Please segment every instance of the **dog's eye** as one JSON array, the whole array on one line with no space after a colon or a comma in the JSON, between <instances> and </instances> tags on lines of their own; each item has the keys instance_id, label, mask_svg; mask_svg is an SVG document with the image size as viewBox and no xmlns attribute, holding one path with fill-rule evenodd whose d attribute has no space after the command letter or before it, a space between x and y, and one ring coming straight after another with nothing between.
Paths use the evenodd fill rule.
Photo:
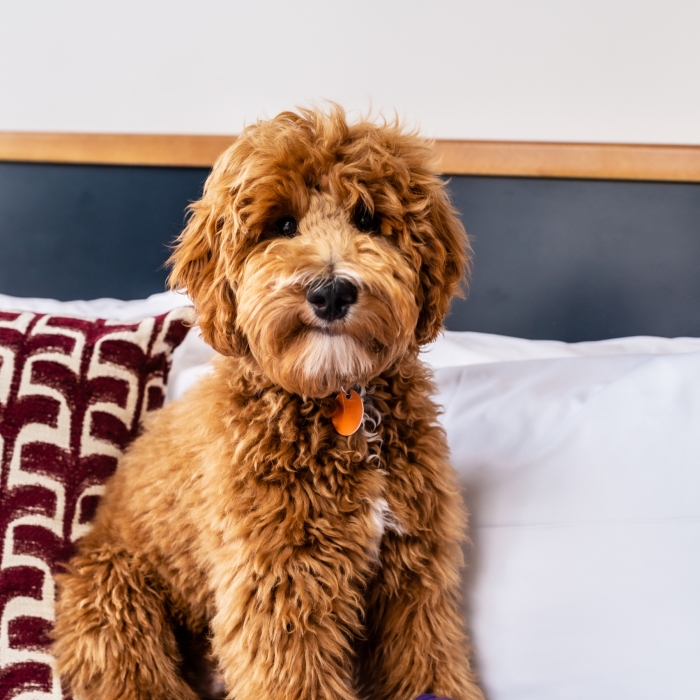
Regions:
<instances>
[{"instance_id":1,"label":"dog's eye","mask_svg":"<svg viewBox=\"0 0 700 700\"><path fill-rule=\"evenodd\" d=\"M297 231L297 222L294 217L287 216L278 220L275 227L278 234L285 237L293 237Z\"/></svg>"},{"instance_id":2,"label":"dog's eye","mask_svg":"<svg viewBox=\"0 0 700 700\"><path fill-rule=\"evenodd\" d=\"M379 217L374 213L370 212L368 208L362 203L360 203L355 210L354 219L355 226L362 232L366 233L373 232L377 232L379 229Z\"/></svg>"}]
</instances>

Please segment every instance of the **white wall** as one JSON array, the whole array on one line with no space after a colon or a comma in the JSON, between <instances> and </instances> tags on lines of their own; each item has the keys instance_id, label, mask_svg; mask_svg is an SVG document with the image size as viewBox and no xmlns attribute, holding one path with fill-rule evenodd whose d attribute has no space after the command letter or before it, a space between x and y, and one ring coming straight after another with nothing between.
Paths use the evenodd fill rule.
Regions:
<instances>
[{"instance_id":1,"label":"white wall","mask_svg":"<svg viewBox=\"0 0 700 700\"><path fill-rule=\"evenodd\" d=\"M433 137L454 138L643 142L700 144L700 0L368 0L228 0L0 0L0 130L235 133L247 122L314 99L331 98L352 109L380 108L390 114L394 108Z\"/></svg>"}]
</instances>

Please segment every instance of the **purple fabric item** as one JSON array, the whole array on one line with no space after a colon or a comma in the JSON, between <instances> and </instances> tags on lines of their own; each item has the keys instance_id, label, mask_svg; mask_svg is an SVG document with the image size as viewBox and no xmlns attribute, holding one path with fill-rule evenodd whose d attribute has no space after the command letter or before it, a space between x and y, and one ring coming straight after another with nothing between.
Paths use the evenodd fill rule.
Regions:
<instances>
[{"instance_id":1,"label":"purple fabric item","mask_svg":"<svg viewBox=\"0 0 700 700\"><path fill-rule=\"evenodd\" d=\"M116 469L118 458L139 432L145 416L162 405L173 351L186 336L190 312L186 307L134 323L0 310L0 627L4 632L0 644L0 697L4 700L19 696L58 699L64 697L49 656L55 591L52 576L73 553L75 542L88 530L106 480Z\"/></svg>"}]
</instances>

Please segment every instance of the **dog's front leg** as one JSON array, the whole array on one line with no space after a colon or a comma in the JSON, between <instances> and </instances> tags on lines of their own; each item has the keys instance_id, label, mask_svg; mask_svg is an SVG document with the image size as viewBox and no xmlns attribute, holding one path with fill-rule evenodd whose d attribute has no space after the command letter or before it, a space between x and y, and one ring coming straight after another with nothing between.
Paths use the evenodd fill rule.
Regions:
<instances>
[{"instance_id":1,"label":"dog's front leg","mask_svg":"<svg viewBox=\"0 0 700 700\"><path fill-rule=\"evenodd\" d=\"M60 595L57 604L56 640L57 669L68 689L81 700L196 700L197 696L180 675L181 658L166 609L165 596L153 574L153 569L144 558L130 553L109 538L99 525L81 541L80 553L72 559L68 571L60 575Z\"/></svg>"},{"instance_id":2,"label":"dog's front leg","mask_svg":"<svg viewBox=\"0 0 700 700\"><path fill-rule=\"evenodd\" d=\"M408 536L390 532L385 535L382 545L382 568L372 592L368 620L372 643L363 656L363 667L376 700L409 700L429 691L437 696L464 700L484 700L469 664L469 651L458 601L458 569L460 556L454 543L424 532L417 536Z\"/></svg>"},{"instance_id":3,"label":"dog's front leg","mask_svg":"<svg viewBox=\"0 0 700 700\"><path fill-rule=\"evenodd\" d=\"M358 581L353 578L353 562L337 551L320 546L303 548L283 547L277 549L259 548L245 553L243 566L230 574L221 567L216 573L216 612L211 624L213 652L218 660L229 698L239 700L357 700L352 684L354 660L351 640L360 631L362 598Z\"/></svg>"},{"instance_id":4,"label":"dog's front leg","mask_svg":"<svg viewBox=\"0 0 700 700\"><path fill-rule=\"evenodd\" d=\"M463 560L461 544L465 536L465 518L453 471L439 453L447 451L443 435L436 429L423 428L403 437L403 443L410 445L409 458L399 450L389 454L388 461L392 468L387 491L386 527L381 546L379 571L368 592L367 639L360 655L360 675L374 700L410 700L423 693L463 700L484 700L469 662L470 649L466 637L463 616L460 609L460 570Z\"/></svg>"}]
</instances>

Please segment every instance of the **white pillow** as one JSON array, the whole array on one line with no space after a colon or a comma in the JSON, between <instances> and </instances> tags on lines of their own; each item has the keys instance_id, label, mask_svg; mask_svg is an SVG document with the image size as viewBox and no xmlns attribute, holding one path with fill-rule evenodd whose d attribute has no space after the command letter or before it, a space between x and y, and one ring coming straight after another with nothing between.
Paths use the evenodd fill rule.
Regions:
<instances>
[{"instance_id":1,"label":"white pillow","mask_svg":"<svg viewBox=\"0 0 700 700\"><path fill-rule=\"evenodd\" d=\"M169 291L151 295L147 298L127 301L108 298L89 300L62 301L45 298L34 298L16 297L0 294L0 310L21 310L52 314L64 314L77 317L96 318L106 318L124 321L137 321L149 316L160 315L178 307L192 305L187 296Z\"/></svg>"},{"instance_id":2,"label":"white pillow","mask_svg":"<svg viewBox=\"0 0 700 700\"><path fill-rule=\"evenodd\" d=\"M700 338L666 338L641 336L589 342L570 343L548 340L531 340L483 333L444 331L437 340L424 348L422 352L424 360L434 368L469 365L492 362L609 355L674 354L700 351Z\"/></svg>"},{"instance_id":3,"label":"white pillow","mask_svg":"<svg viewBox=\"0 0 700 700\"><path fill-rule=\"evenodd\" d=\"M489 700L698 700L700 694L700 353L653 356L625 355L482 364L437 370L436 376L453 460L472 513L467 598L478 667Z\"/></svg>"}]
</instances>

